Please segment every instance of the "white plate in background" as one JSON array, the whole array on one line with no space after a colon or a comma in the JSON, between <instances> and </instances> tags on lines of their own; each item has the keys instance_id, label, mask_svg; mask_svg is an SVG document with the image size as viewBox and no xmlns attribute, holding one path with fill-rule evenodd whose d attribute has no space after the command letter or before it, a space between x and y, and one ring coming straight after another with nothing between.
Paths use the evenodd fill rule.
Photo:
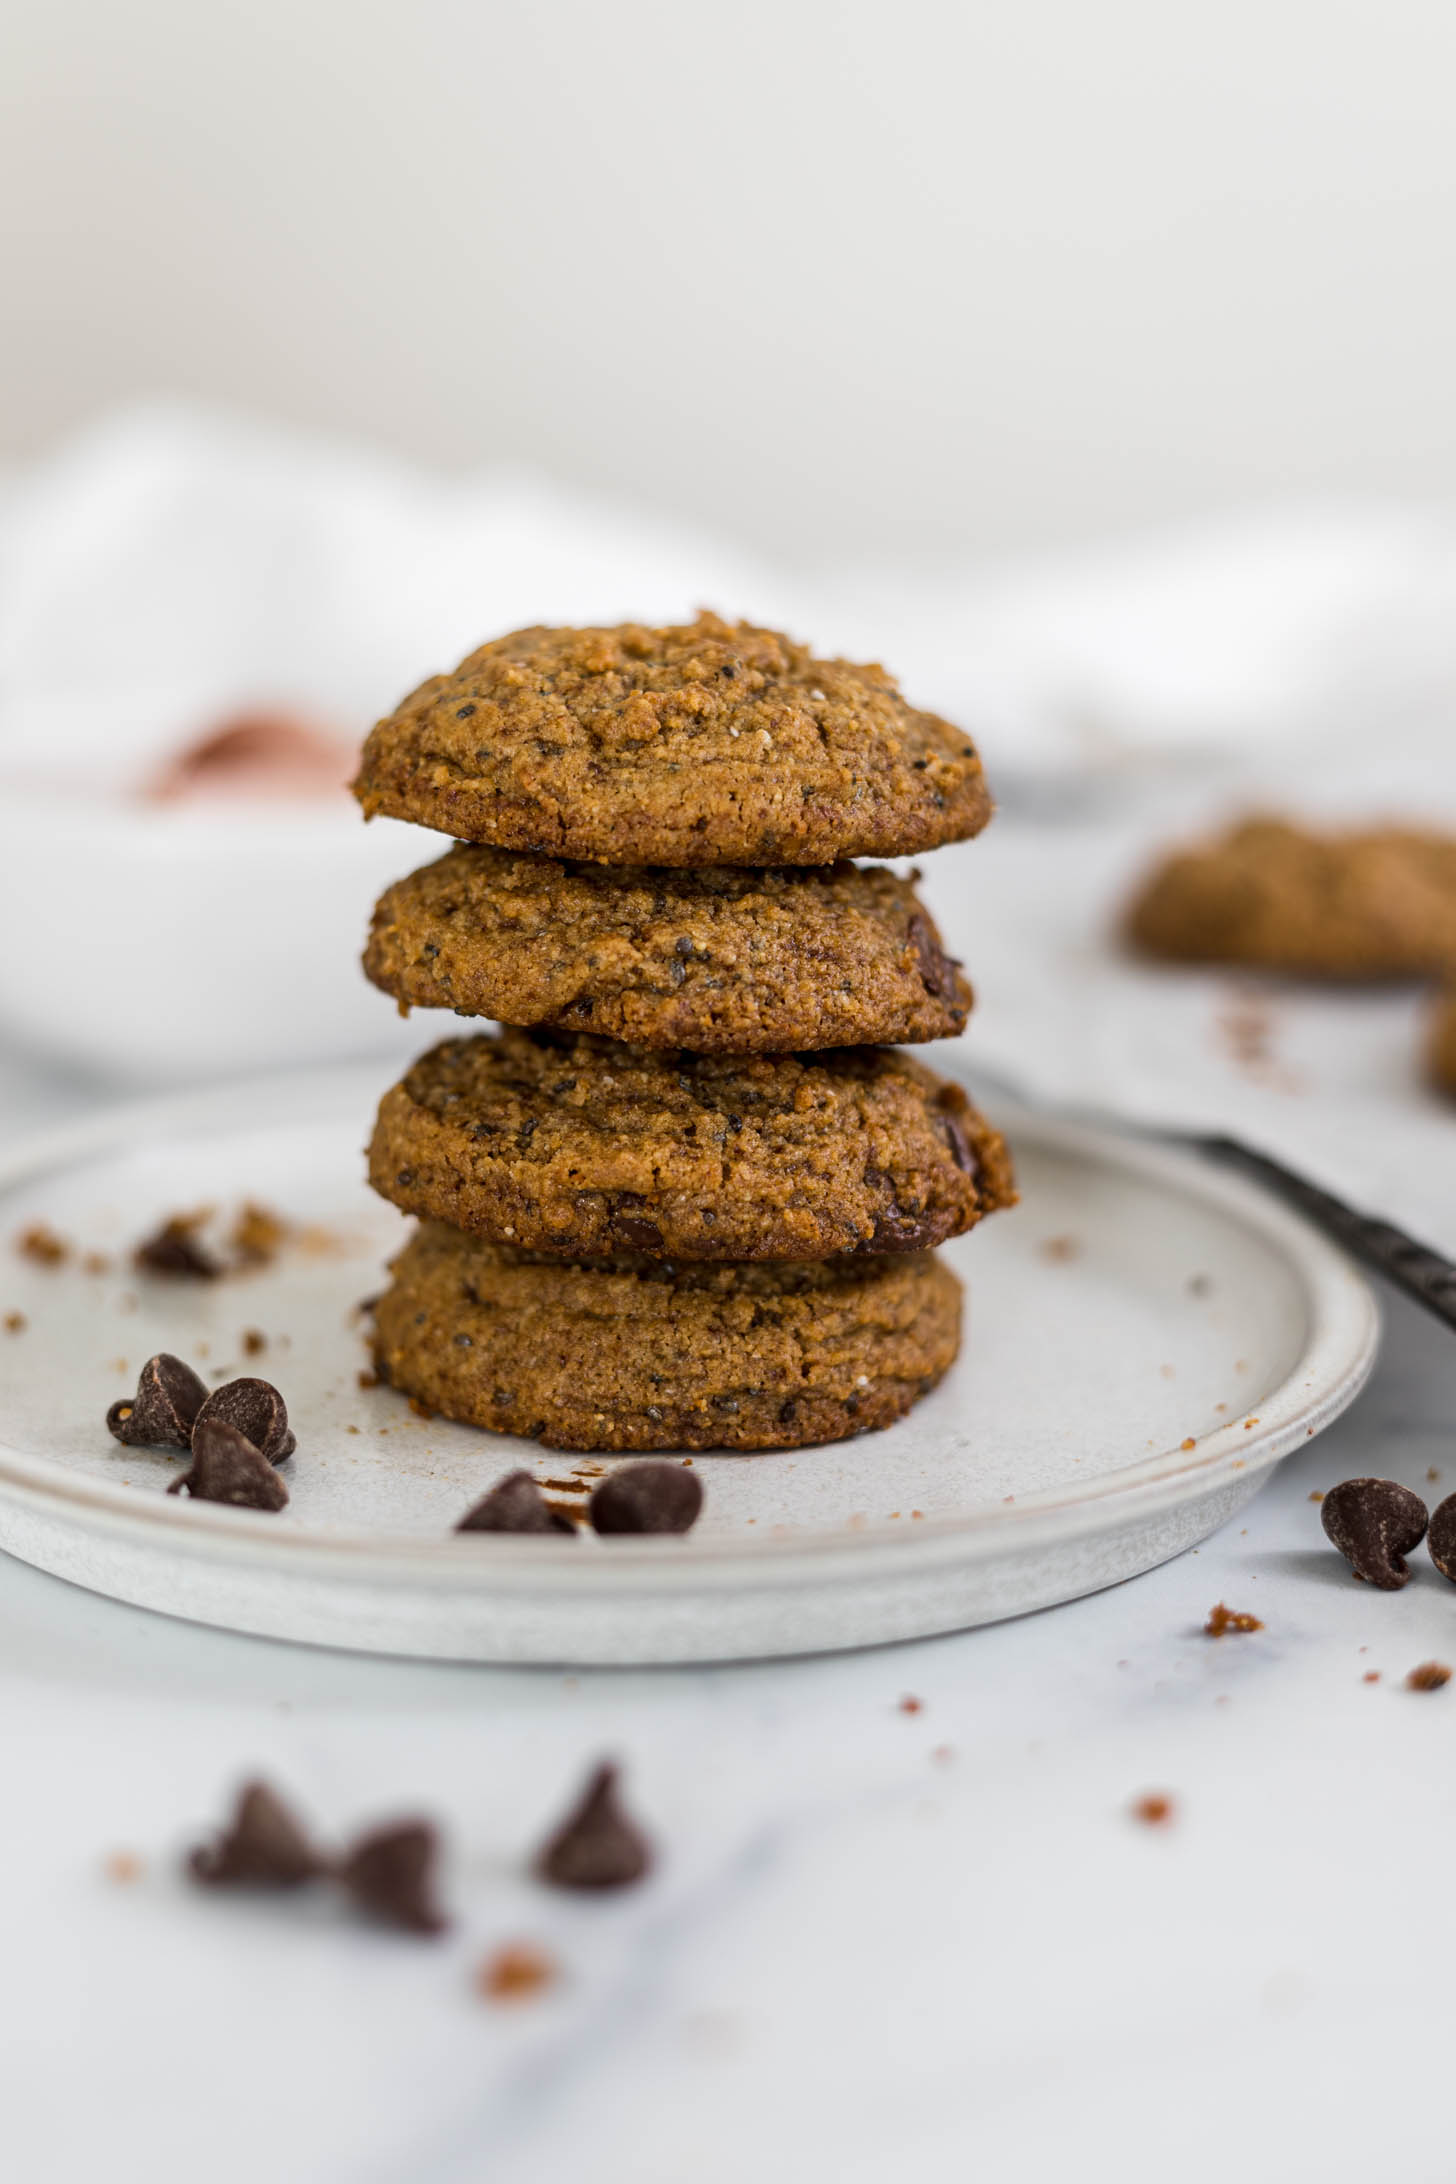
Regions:
<instances>
[{"instance_id":1,"label":"white plate in background","mask_svg":"<svg viewBox=\"0 0 1456 2184\"><path fill-rule=\"evenodd\" d=\"M124 1109L12 1151L0 1162L0 1237L42 1219L86 1248L119 1254L168 1211L253 1198L325 1233L289 1247L271 1268L210 1283L138 1282L121 1257L110 1274L0 1262L0 1311L24 1314L24 1332L0 1335L0 1548L95 1591L193 1620L314 1643L448 1658L533 1662L664 1662L798 1653L923 1636L1051 1605L1138 1574L1193 1545L1245 1504L1276 1462L1347 1407L1374 1363L1379 1321L1368 1285L1318 1233L1251 1186L1180 1153L1024 1115L1010 1125L1024 1203L947 1248L968 1286L966 1348L944 1384L892 1429L812 1451L695 1457L706 1492L704 1517L686 1540L452 1536L452 1523L498 1475L522 1461L580 1501L608 1459L567 1455L412 1414L398 1394L359 1386L364 1354L357 1311L405 1226L364 1187L361 1150L380 1088L377 1070L285 1078ZM118 1447L103 1416L149 1354L165 1347L212 1375L254 1370L278 1381L299 1438L287 1512L262 1516L165 1495L183 1457ZM269 1339L262 1357L245 1356L241 1336L254 1327Z\"/></svg>"}]
</instances>

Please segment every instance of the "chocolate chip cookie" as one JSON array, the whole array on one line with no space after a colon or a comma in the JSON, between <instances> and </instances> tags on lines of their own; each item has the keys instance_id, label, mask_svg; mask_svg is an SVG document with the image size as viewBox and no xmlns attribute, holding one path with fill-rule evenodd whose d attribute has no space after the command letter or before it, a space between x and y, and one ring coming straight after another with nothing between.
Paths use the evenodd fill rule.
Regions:
<instances>
[{"instance_id":1,"label":"chocolate chip cookie","mask_svg":"<svg viewBox=\"0 0 1456 2184\"><path fill-rule=\"evenodd\" d=\"M681 871L661 867L622 872L458 844L445 857L391 886L376 908L363 965L372 982L406 1005L447 1008L517 1026L552 1025L597 1033L648 1047L734 1054L817 1049L855 1044L917 1042L955 1035L963 1028L972 997L910 885L883 866Z\"/></svg>"},{"instance_id":2,"label":"chocolate chip cookie","mask_svg":"<svg viewBox=\"0 0 1456 2184\"><path fill-rule=\"evenodd\" d=\"M958 1349L962 1290L954 1275L928 1253L795 1264L686 1266L629 1255L601 1265L563 1264L426 1224L394 1263L392 1284L375 1307L375 1356L380 1377L449 1418L575 1450L783 1449L828 1441L890 1424L943 1377Z\"/></svg>"},{"instance_id":3,"label":"chocolate chip cookie","mask_svg":"<svg viewBox=\"0 0 1456 2184\"><path fill-rule=\"evenodd\" d=\"M494 847L616 865L767 866L832 863L840 857L909 855L978 833L992 812L979 758L969 738L937 716L911 708L883 668L822 659L780 633L703 614L690 626L523 630L486 644L450 674L430 678L371 732L354 789L367 815L386 814Z\"/></svg>"},{"instance_id":4,"label":"chocolate chip cookie","mask_svg":"<svg viewBox=\"0 0 1456 2184\"><path fill-rule=\"evenodd\" d=\"M812 1056L729 1058L653 1052L583 1035L514 1031L445 1042L424 1056L382 1102L369 1156L370 1181L402 1210L534 1252L603 1257L625 1250L692 1260L784 1260L924 1250L1015 1199L1007 1148L961 1092L897 1051L850 1047Z\"/></svg>"},{"instance_id":5,"label":"chocolate chip cookie","mask_svg":"<svg viewBox=\"0 0 1456 2184\"><path fill-rule=\"evenodd\" d=\"M1148 954L1177 960L1251 966L1297 975L1348 980L1401 979L1456 966L1456 839L1410 828L1322 834L1271 819L1251 819L1214 842L1173 855L1155 871L1128 913L1128 934Z\"/></svg>"}]
</instances>

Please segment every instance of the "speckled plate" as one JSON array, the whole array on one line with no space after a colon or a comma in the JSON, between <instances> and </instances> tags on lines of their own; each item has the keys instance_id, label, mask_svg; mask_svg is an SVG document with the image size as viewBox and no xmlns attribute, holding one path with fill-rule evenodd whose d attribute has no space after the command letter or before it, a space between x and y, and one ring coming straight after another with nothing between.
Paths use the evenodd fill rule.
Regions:
<instances>
[{"instance_id":1,"label":"speckled plate","mask_svg":"<svg viewBox=\"0 0 1456 2184\"><path fill-rule=\"evenodd\" d=\"M64 1265L46 1267L7 1249L1 1263L0 1548L74 1583L175 1616L312 1643L450 1658L534 1662L665 1662L797 1653L922 1636L1041 1608L1134 1576L1195 1544L1244 1505L1280 1457L1339 1415L1369 1375L1379 1335L1375 1302L1359 1274L1312 1229L1244 1182L1143 1142L1024 1115L1010 1120L1024 1203L948 1249L969 1290L964 1356L942 1386L893 1429L815 1451L695 1458L707 1493L704 1517L687 1540L454 1537L452 1522L504 1469L528 1463L563 1503L581 1504L604 1465L415 1416L395 1393L363 1386L359 1313L404 1225L363 1186L361 1148L380 1088L378 1069L261 1082L115 1112L12 1150L0 1162L0 1237L42 1220L78 1247ZM165 1495L180 1458L117 1447L102 1420L148 1354L166 1347L211 1377L261 1370L283 1387L299 1440L287 1511L267 1517ZM270 1266L207 1283L140 1281L130 1272L126 1248L166 1213L210 1204L221 1222L248 1198L286 1214L296 1233ZM86 1271L82 1253L107 1255L108 1271Z\"/></svg>"}]
</instances>

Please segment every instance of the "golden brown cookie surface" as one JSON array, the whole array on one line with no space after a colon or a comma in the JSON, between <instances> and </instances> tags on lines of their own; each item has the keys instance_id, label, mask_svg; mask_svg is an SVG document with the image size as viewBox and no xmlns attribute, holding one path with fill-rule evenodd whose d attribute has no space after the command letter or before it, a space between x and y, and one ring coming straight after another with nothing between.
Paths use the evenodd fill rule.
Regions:
<instances>
[{"instance_id":1,"label":"golden brown cookie surface","mask_svg":"<svg viewBox=\"0 0 1456 2184\"><path fill-rule=\"evenodd\" d=\"M1244 821L1218 840L1171 856L1152 874L1128 915L1128 937L1146 953L1175 960L1243 965L1308 976L1355 980L1408 978L1456 965L1456 839L1418 830L1393 828L1347 833L1315 833L1274 819Z\"/></svg>"},{"instance_id":2,"label":"golden brown cookie surface","mask_svg":"<svg viewBox=\"0 0 1456 2184\"><path fill-rule=\"evenodd\" d=\"M609 1450L787 1448L827 1441L890 1424L943 1377L958 1349L962 1292L954 1275L930 1254L792 1265L672 1266L631 1256L603 1267L539 1259L427 1223L394 1263L392 1284L375 1308L375 1348L380 1377L445 1416L567 1448Z\"/></svg>"},{"instance_id":3,"label":"golden brown cookie surface","mask_svg":"<svg viewBox=\"0 0 1456 2184\"><path fill-rule=\"evenodd\" d=\"M977 833L992 812L979 758L968 737L936 716L911 708L883 668L822 659L784 635L704 614L694 624L661 628L526 629L484 645L450 674L430 678L369 734L355 791L367 814L384 813L493 847L619 865L703 866L825 864L842 857L907 855Z\"/></svg>"},{"instance_id":4,"label":"golden brown cookie surface","mask_svg":"<svg viewBox=\"0 0 1456 2184\"><path fill-rule=\"evenodd\" d=\"M818 1055L732 1058L656 1052L563 1033L508 1031L446 1042L424 1056L383 1100L370 1152L370 1181L402 1210L530 1251L601 1257L626 1250L693 1260L818 1259L851 1252L903 1252L931 1247L1015 1198L1006 1146L959 1090L894 1050L846 1048Z\"/></svg>"},{"instance_id":5,"label":"golden brown cookie surface","mask_svg":"<svg viewBox=\"0 0 1456 2184\"><path fill-rule=\"evenodd\" d=\"M592 1032L641 1045L720 1053L771 1053L873 1043L912 1043L955 1035L963 1028L972 997L910 885L883 867L848 864L781 871L750 868L613 870L458 844L446 856L391 886L377 906L363 965L374 983L407 1005L446 1008L516 1026L550 1025Z\"/></svg>"}]
</instances>

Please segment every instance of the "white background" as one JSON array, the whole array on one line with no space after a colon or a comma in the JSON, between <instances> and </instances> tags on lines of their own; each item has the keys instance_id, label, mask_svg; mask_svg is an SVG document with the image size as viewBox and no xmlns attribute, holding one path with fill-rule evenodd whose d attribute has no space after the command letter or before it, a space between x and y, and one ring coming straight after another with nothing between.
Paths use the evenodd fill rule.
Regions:
<instances>
[{"instance_id":1,"label":"white background","mask_svg":"<svg viewBox=\"0 0 1456 2184\"><path fill-rule=\"evenodd\" d=\"M1309 490L1443 498L1456 486L1456 290L1450 278L1456 139L1450 125L1456 14L1444 0L1097 1L775 0L531 0L286 0L14 0L0 21L0 455L25 455L104 403L154 390L200 394L365 434L432 461L504 458L696 515L781 555L1006 549Z\"/></svg>"}]
</instances>

